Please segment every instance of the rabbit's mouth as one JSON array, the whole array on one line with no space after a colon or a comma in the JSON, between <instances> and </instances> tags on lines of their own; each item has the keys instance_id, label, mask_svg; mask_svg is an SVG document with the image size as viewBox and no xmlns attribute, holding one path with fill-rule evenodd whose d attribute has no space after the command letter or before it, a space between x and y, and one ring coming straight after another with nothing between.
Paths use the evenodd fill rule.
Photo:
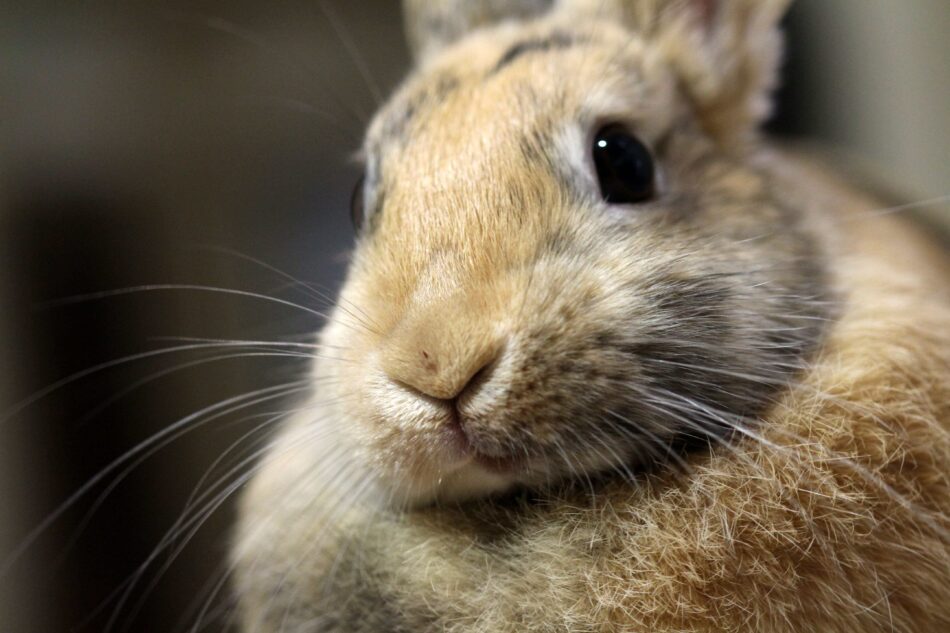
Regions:
<instances>
[{"instance_id":1,"label":"rabbit's mouth","mask_svg":"<svg viewBox=\"0 0 950 633\"><path fill-rule=\"evenodd\" d=\"M513 477L528 470L530 460L527 454L523 452L519 454L512 451L500 450L493 448L483 448L477 439L472 437L471 433L465 429L463 423L456 414L449 424L445 426L444 434L447 438L445 443L449 451L456 454L464 461L473 463L494 474Z\"/></svg>"},{"instance_id":2,"label":"rabbit's mouth","mask_svg":"<svg viewBox=\"0 0 950 633\"><path fill-rule=\"evenodd\" d=\"M474 456L475 463L489 471L497 474L508 475L514 475L526 469L527 465L527 458L516 456L511 456L495 457L476 453Z\"/></svg>"}]
</instances>

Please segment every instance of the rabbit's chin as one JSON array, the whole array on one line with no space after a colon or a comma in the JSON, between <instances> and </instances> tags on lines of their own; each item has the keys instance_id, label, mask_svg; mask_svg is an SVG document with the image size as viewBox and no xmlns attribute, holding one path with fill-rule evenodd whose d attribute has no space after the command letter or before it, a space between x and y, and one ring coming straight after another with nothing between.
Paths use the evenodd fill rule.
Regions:
<instances>
[{"instance_id":1,"label":"rabbit's chin","mask_svg":"<svg viewBox=\"0 0 950 633\"><path fill-rule=\"evenodd\" d=\"M437 503L458 503L504 493L520 483L520 478L515 468L500 464L496 465L487 460L473 458L441 473L409 479L403 478L381 478L380 484L381 492L389 500L387 505L410 509L423 507Z\"/></svg>"},{"instance_id":2,"label":"rabbit's chin","mask_svg":"<svg viewBox=\"0 0 950 633\"><path fill-rule=\"evenodd\" d=\"M404 471L387 476L377 472L379 487L391 507L414 509L437 503L459 503L506 493L517 486L536 485L548 480L552 477L542 459L529 459L523 456L496 456L481 452L471 443L463 439L461 433L450 433L451 428L439 433L439 441L432 441L439 449L426 451L426 456L414 460L416 467L408 470L413 473L410 477ZM450 436L450 441L445 441L446 436Z\"/></svg>"}]
</instances>

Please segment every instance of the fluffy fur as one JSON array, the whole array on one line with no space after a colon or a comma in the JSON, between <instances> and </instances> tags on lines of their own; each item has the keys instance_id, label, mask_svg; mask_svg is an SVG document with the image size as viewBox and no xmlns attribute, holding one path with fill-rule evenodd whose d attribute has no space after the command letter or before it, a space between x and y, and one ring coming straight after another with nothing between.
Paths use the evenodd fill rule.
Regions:
<instances>
[{"instance_id":1,"label":"fluffy fur","mask_svg":"<svg viewBox=\"0 0 950 633\"><path fill-rule=\"evenodd\" d=\"M745 0L611 2L595 1L458 3L407 3L419 69L376 119L367 137L366 222L342 297L324 333L310 404L284 426L247 491L234 552L237 591L247 631L439 631L474 632L531 631L941 631L950 627L950 273L946 256L902 220L871 212L878 205L824 176L824 170L762 146L755 136L779 54L775 26L783 3ZM642 208L611 208L598 201L585 155L591 127L619 118L653 147L664 174L658 199Z\"/></svg>"}]
</instances>

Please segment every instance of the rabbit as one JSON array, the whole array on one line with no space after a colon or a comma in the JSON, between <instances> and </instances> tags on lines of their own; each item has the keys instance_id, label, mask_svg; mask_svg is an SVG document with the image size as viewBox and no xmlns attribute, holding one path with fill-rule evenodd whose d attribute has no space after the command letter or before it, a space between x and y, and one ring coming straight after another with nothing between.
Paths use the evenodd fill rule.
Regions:
<instances>
[{"instance_id":1,"label":"rabbit","mask_svg":"<svg viewBox=\"0 0 950 633\"><path fill-rule=\"evenodd\" d=\"M774 146L761 135L780 61L784 0L406 0L404 7L415 70L371 122L364 145L365 174L353 199L358 238L345 284L316 345L311 394L282 426L248 477L232 548L233 584L242 630L268 632L849 632L950 631L950 264L945 250L905 216L891 213L812 156Z\"/></svg>"}]
</instances>

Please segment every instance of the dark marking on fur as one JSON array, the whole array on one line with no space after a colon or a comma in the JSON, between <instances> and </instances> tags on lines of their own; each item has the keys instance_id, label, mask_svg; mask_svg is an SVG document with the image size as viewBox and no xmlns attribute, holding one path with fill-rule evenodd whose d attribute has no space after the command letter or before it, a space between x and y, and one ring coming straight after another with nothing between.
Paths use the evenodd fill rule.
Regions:
<instances>
[{"instance_id":1,"label":"dark marking on fur","mask_svg":"<svg viewBox=\"0 0 950 633\"><path fill-rule=\"evenodd\" d=\"M519 151L526 163L541 163L546 164L549 162L543 150L544 138L536 132L532 131L522 136L518 139Z\"/></svg>"},{"instance_id":2,"label":"dark marking on fur","mask_svg":"<svg viewBox=\"0 0 950 633\"><path fill-rule=\"evenodd\" d=\"M441 102L445 100L450 93L457 89L459 82L457 78L449 75L443 75L438 77L434 84L429 91L429 99L435 102Z\"/></svg>"},{"instance_id":3,"label":"dark marking on fur","mask_svg":"<svg viewBox=\"0 0 950 633\"><path fill-rule=\"evenodd\" d=\"M559 257L574 254L576 250L573 237L565 227L561 227L549 233L545 238L542 246L539 250L539 255L550 254Z\"/></svg>"},{"instance_id":4,"label":"dark marking on fur","mask_svg":"<svg viewBox=\"0 0 950 633\"><path fill-rule=\"evenodd\" d=\"M400 105L388 114L382 130L382 142L400 141L404 139L410 134L413 122L418 118L419 113L445 101L451 93L458 88L459 82L456 77L446 74L435 78L425 89L403 100Z\"/></svg>"},{"instance_id":5,"label":"dark marking on fur","mask_svg":"<svg viewBox=\"0 0 950 633\"><path fill-rule=\"evenodd\" d=\"M527 40L516 43L505 52L490 72L489 76L496 74L519 58L527 54L567 49L585 41L569 34L558 31L545 38Z\"/></svg>"}]
</instances>

